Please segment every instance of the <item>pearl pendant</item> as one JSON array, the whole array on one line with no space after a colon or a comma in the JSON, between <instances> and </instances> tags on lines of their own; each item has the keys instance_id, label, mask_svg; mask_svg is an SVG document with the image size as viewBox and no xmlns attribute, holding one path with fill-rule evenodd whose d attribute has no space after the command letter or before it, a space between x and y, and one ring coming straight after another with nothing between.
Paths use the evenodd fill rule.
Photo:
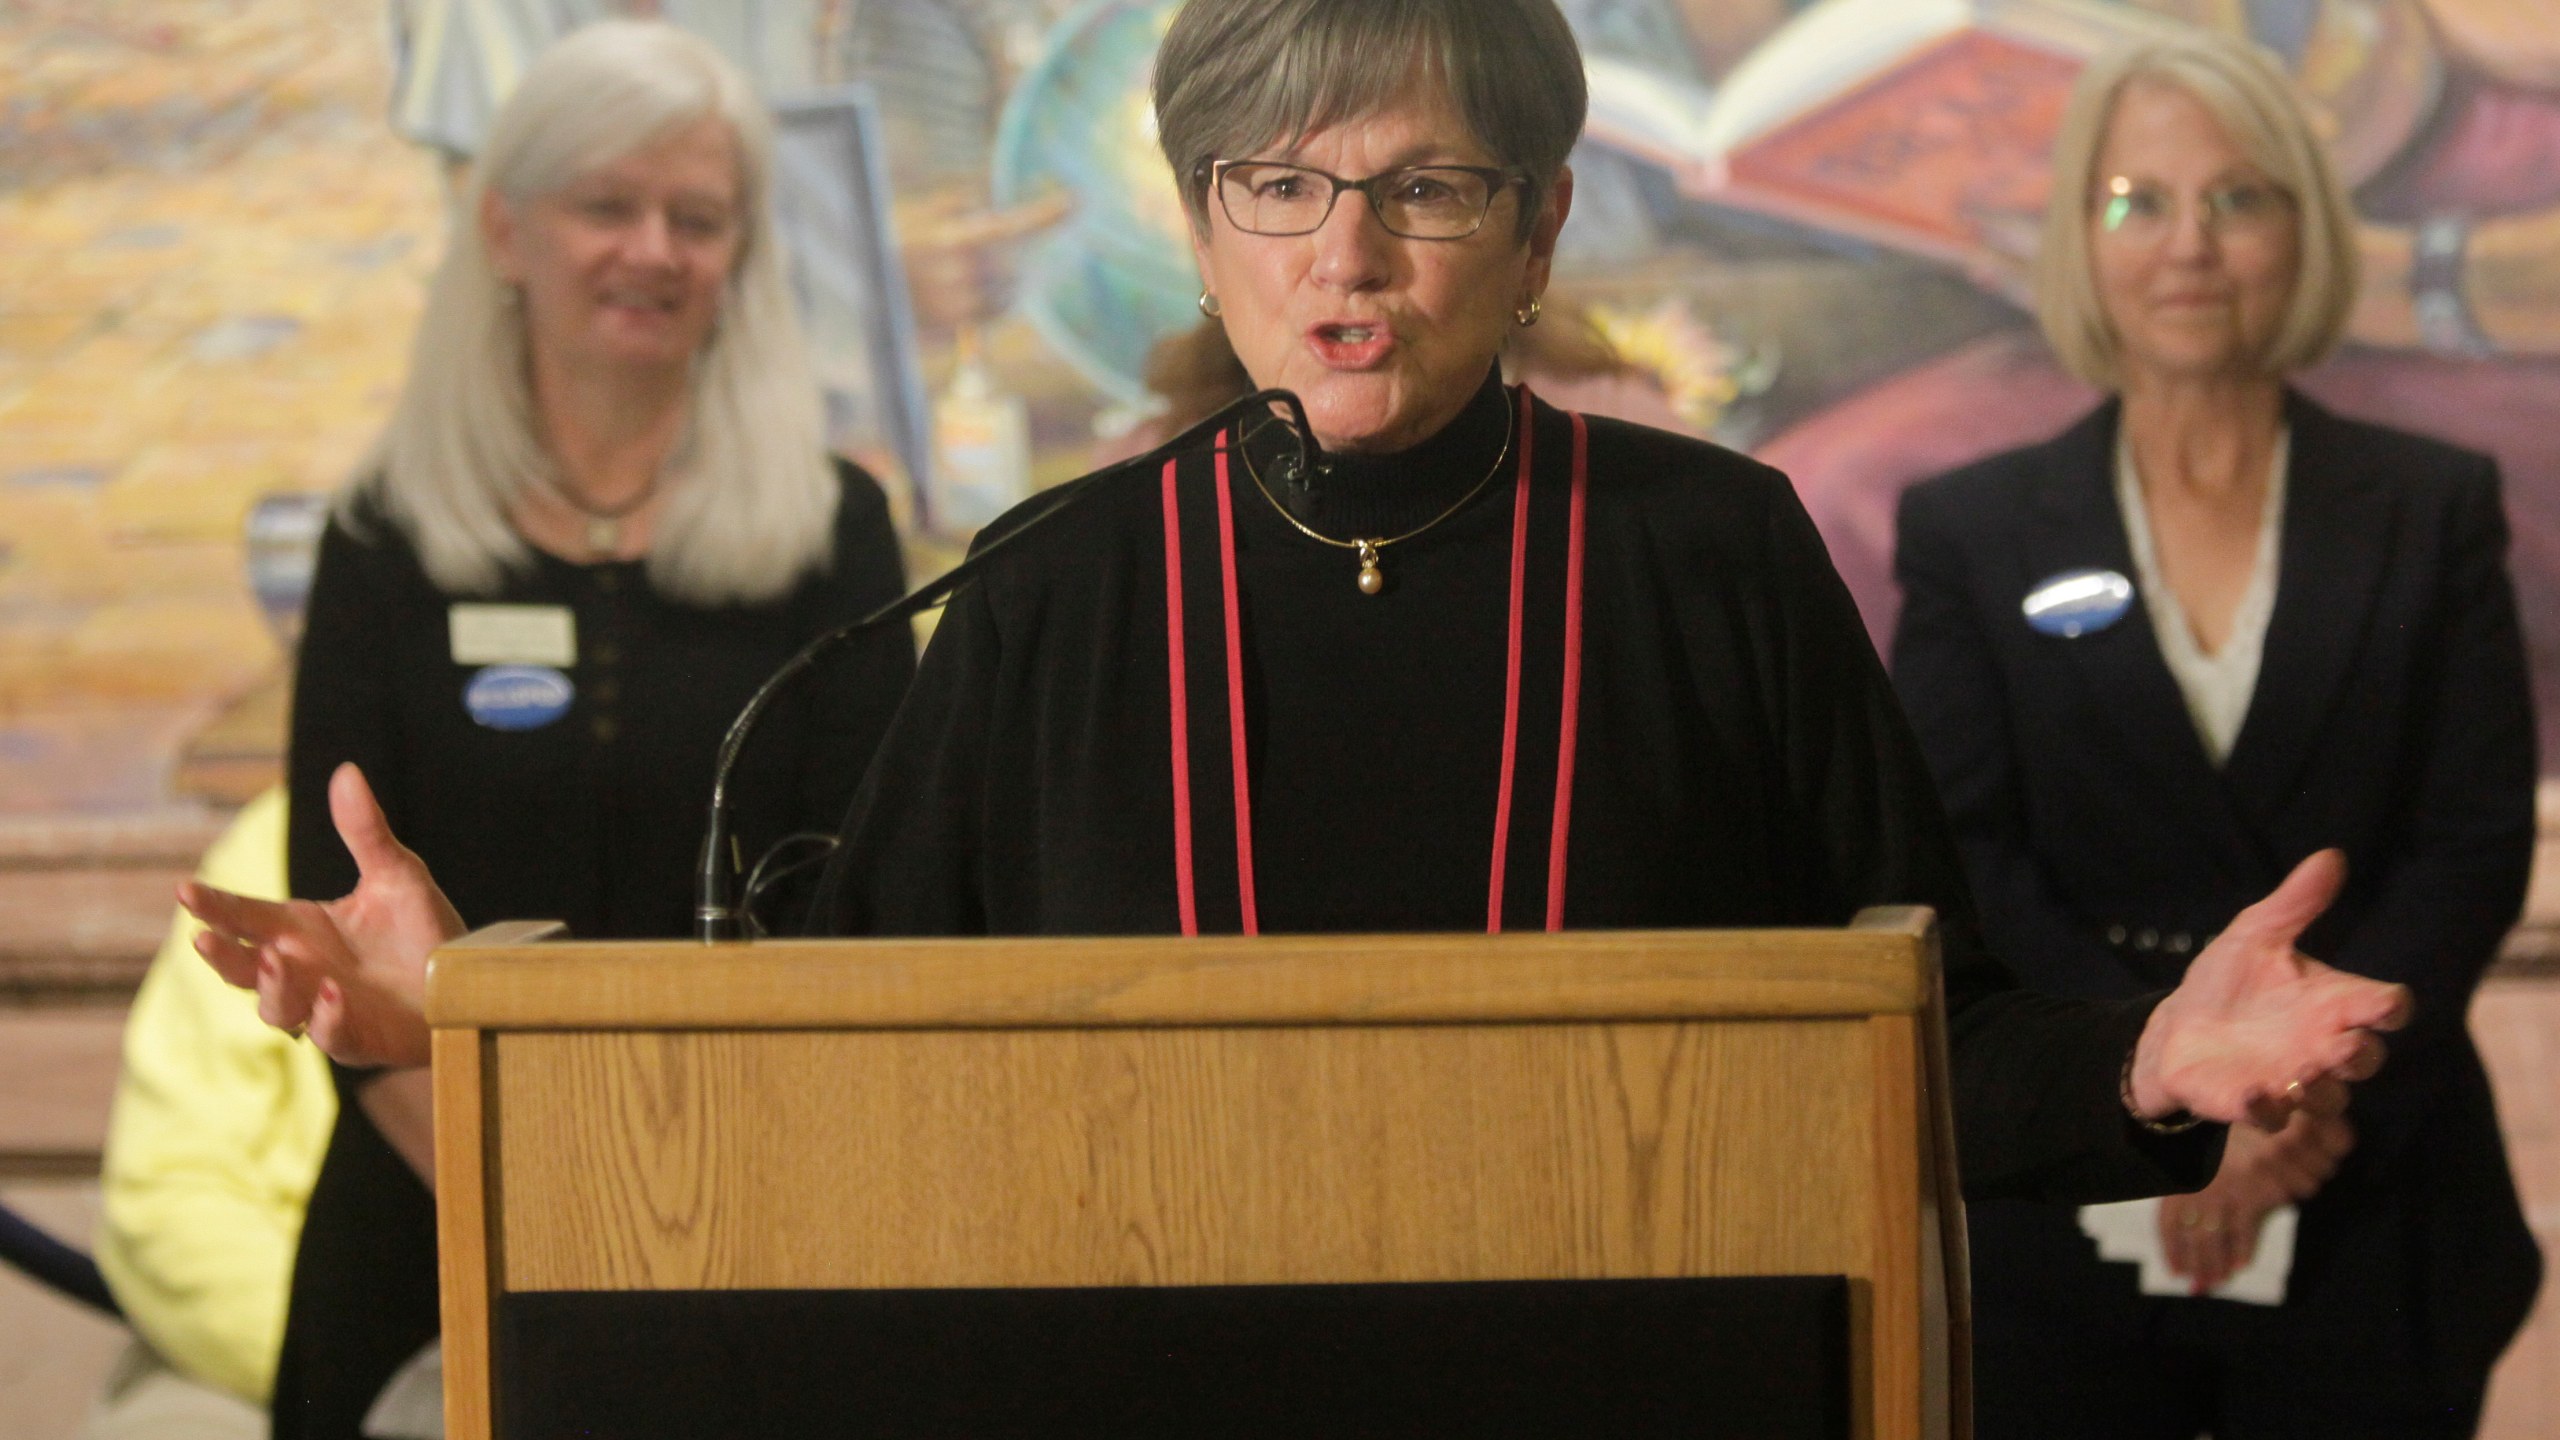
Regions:
<instances>
[{"instance_id":1,"label":"pearl pendant","mask_svg":"<svg viewBox=\"0 0 2560 1440\"><path fill-rule=\"evenodd\" d=\"M1362 594L1372 596L1379 594L1383 588L1383 576L1379 566L1379 551L1373 542L1362 540L1357 543L1360 568L1357 577L1357 587Z\"/></svg>"}]
</instances>

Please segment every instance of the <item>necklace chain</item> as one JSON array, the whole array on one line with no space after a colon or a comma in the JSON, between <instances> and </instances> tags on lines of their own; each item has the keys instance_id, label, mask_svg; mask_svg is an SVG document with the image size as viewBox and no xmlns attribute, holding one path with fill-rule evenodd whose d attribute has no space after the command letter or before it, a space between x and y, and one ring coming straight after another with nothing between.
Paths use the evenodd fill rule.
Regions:
<instances>
[{"instance_id":1,"label":"necklace chain","mask_svg":"<svg viewBox=\"0 0 2560 1440\"><path fill-rule=\"evenodd\" d=\"M649 503L655 496L658 486L655 476L636 495L614 506L597 506L588 502L569 485L553 477L544 477L543 488L582 518L585 541L591 554L608 558L616 557L621 549L623 521Z\"/></svg>"},{"instance_id":2,"label":"necklace chain","mask_svg":"<svg viewBox=\"0 0 2560 1440\"><path fill-rule=\"evenodd\" d=\"M1377 595L1384 587L1379 553L1384 547L1414 538L1443 523L1475 499L1501 471L1508 457L1517 418L1509 390L1504 387L1505 417L1502 446L1485 474L1450 506L1420 525L1395 536L1341 539L1323 534L1304 523L1274 496L1259 474L1248 447L1241 439L1236 447L1257 490L1284 520L1306 537L1331 547L1354 550L1359 558L1358 588L1365 595Z\"/></svg>"}]
</instances>

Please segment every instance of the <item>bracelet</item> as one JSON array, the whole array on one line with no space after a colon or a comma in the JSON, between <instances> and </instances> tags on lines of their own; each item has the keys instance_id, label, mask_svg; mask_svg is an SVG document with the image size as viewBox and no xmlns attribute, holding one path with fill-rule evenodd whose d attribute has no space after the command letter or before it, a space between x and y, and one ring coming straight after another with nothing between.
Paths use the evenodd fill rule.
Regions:
<instances>
[{"instance_id":1,"label":"bracelet","mask_svg":"<svg viewBox=\"0 0 2560 1440\"><path fill-rule=\"evenodd\" d=\"M2120 1073L2119 1096L2125 1113L2146 1131L2156 1135L2175 1135L2191 1130L2204 1123L2204 1118L2182 1110L2165 1119L2152 1119L2139 1113L2133 1092L2132 1080L2138 1046L2128 1050Z\"/></svg>"}]
</instances>

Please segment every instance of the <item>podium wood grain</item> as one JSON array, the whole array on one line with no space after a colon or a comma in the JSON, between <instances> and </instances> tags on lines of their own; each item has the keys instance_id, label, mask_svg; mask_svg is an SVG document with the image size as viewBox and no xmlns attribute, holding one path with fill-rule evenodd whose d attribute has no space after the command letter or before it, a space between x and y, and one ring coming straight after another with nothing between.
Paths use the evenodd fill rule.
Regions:
<instances>
[{"instance_id":1,"label":"podium wood grain","mask_svg":"<svg viewBox=\"0 0 2560 1440\"><path fill-rule=\"evenodd\" d=\"M862 941L857 964L839 942L783 941L708 950L690 941L566 946L526 943L522 927L493 926L441 951L431 963L427 1013L431 1025L501 1029L747 1029L1289 1024L1907 1014L1921 1009L1923 971L1914 961L1911 910L1871 910L1876 925L1836 931L1723 931L1704 949L1698 932L1603 932L1453 937L1424 935Z\"/></svg>"},{"instance_id":2,"label":"podium wood grain","mask_svg":"<svg viewBox=\"0 0 2560 1440\"><path fill-rule=\"evenodd\" d=\"M491 1428L490 1310L503 1284L495 1269L504 1248L484 1244L494 1196L486 1161L485 1075L482 1060L483 1036L470 1030L441 1030L432 1035L440 1282L440 1313L449 1433L456 1436L487 1436Z\"/></svg>"},{"instance_id":3,"label":"podium wood grain","mask_svg":"<svg viewBox=\"0 0 2560 1440\"><path fill-rule=\"evenodd\" d=\"M477 1385L479 1410L448 1401L457 1436L487 1434L487 1309L501 1292L1211 1285L1834 1274L1849 1276L1856 1434L1904 1437L1963 1433L1948 1385L1964 1340L1942 1248L1959 1225L1935 1003L1934 932L1926 911L1874 911L1844 931L1532 936L588 946L526 944L524 932L481 935L438 954L428 1007L436 1025L450 1395Z\"/></svg>"},{"instance_id":4,"label":"podium wood grain","mask_svg":"<svg viewBox=\"0 0 2560 1440\"><path fill-rule=\"evenodd\" d=\"M509 1191L503 1238L511 1290L1191 1285L1870 1272L1876 1239L1863 1175L1871 1165L1864 1021L1799 1024L1296 1028L865 1034L509 1035L496 1042L509 1087L499 1147Z\"/></svg>"}]
</instances>

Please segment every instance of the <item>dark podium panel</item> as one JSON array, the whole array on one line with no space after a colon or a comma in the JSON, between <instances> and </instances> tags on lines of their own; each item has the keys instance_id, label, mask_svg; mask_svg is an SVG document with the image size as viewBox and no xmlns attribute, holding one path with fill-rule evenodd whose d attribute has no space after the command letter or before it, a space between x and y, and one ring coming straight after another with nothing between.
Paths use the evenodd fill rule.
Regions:
<instances>
[{"instance_id":1,"label":"dark podium panel","mask_svg":"<svg viewBox=\"0 0 2560 1440\"><path fill-rule=\"evenodd\" d=\"M928 1437L1684 1436L1766 1440L1844 1440L1850 1433L1848 1286L1844 1276L1648 1280L1052 1289L580 1292L507 1294L498 1307L495 1360L499 1437L609 1436L629 1440L818 1436L918 1440Z\"/></svg>"}]
</instances>

